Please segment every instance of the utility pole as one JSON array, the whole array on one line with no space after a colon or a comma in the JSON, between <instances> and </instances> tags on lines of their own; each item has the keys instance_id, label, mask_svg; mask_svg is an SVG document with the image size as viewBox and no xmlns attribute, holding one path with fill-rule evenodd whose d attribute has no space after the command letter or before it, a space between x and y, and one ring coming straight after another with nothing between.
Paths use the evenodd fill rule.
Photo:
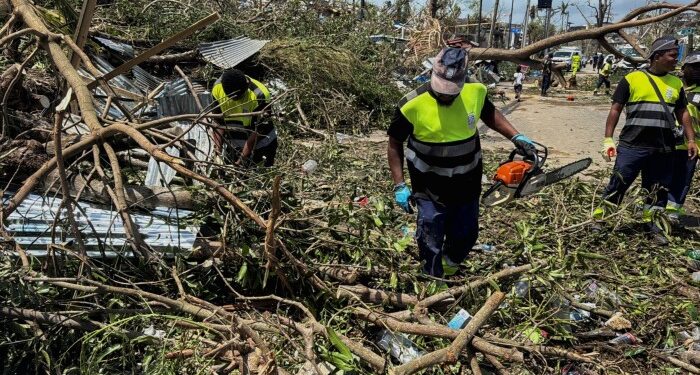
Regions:
<instances>
[{"instance_id":1,"label":"utility pole","mask_svg":"<svg viewBox=\"0 0 700 375\"><path fill-rule=\"evenodd\" d=\"M496 27L496 21L498 17L498 14L499 0L495 0L494 10L493 13L491 21L489 39L488 44L489 48L493 47L494 38L494 34Z\"/></svg>"},{"instance_id":2,"label":"utility pole","mask_svg":"<svg viewBox=\"0 0 700 375\"><path fill-rule=\"evenodd\" d=\"M509 18L508 35L507 49L513 46L513 42L511 40L515 41L514 40L515 38L513 37L512 30L513 9L514 6L514 0L511 0L511 6Z\"/></svg>"},{"instance_id":3,"label":"utility pole","mask_svg":"<svg viewBox=\"0 0 700 375\"><path fill-rule=\"evenodd\" d=\"M528 31L530 0L527 0L525 14L522 31L523 35L522 39L521 48L524 48L528 43L527 37Z\"/></svg>"},{"instance_id":4,"label":"utility pole","mask_svg":"<svg viewBox=\"0 0 700 375\"><path fill-rule=\"evenodd\" d=\"M545 25L545 29L544 34L545 32L544 39L546 39L549 35L549 30L551 14L551 7L546 9Z\"/></svg>"},{"instance_id":5,"label":"utility pole","mask_svg":"<svg viewBox=\"0 0 700 375\"><path fill-rule=\"evenodd\" d=\"M477 33L476 40L477 44L480 44L480 33L481 29L482 13L482 4L483 0L479 0L478 16L477 25Z\"/></svg>"}]
</instances>

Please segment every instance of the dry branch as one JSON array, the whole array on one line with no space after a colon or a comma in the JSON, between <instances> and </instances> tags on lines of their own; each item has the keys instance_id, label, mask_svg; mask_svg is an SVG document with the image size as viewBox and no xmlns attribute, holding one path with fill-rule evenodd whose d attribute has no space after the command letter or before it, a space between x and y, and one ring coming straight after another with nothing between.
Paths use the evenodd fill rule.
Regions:
<instances>
[{"instance_id":1,"label":"dry branch","mask_svg":"<svg viewBox=\"0 0 700 375\"><path fill-rule=\"evenodd\" d=\"M455 363L463 349L472 339L476 333L505 298L505 294L501 292L496 292L490 296L482 307L473 317L464 329L462 329L457 337L449 347L432 352L411 361L405 364L390 370L389 374L399 375L412 374L432 366L443 363Z\"/></svg>"}]
</instances>

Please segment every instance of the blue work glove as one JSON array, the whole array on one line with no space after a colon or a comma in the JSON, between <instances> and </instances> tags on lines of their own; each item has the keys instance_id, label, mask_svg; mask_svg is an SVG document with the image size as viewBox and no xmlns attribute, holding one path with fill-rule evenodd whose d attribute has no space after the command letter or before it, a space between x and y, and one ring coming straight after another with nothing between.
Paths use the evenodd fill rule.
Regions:
<instances>
[{"instance_id":1,"label":"blue work glove","mask_svg":"<svg viewBox=\"0 0 700 375\"><path fill-rule=\"evenodd\" d=\"M395 185L394 190L395 201L404 211L408 213L412 213L412 209L409 203L409 199L411 195L411 191L405 183L404 181L400 183Z\"/></svg>"},{"instance_id":2,"label":"blue work glove","mask_svg":"<svg viewBox=\"0 0 700 375\"><path fill-rule=\"evenodd\" d=\"M517 148L518 152L527 159L535 159L537 155L537 151L534 142L527 137L523 134L516 134L511 140Z\"/></svg>"}]
</instances>

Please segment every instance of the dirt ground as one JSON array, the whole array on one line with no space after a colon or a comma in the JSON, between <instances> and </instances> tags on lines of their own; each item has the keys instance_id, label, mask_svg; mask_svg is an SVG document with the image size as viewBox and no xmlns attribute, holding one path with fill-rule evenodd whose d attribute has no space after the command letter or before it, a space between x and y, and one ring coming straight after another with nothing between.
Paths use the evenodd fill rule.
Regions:
<instances>
[{"instance_id":1,"label":"dirt ground","mask_svg":"<svg viewBox=\"0 0 700 375\"><path fill-rule=\"evenodd\" d=\"M535 84L526 85L521 102L516 102L510 81L499 85L511 100L495 103L517 129L532 139L547 146L550 153L550 159L547 164L551 166L565 164L586 157L591 157L594 163L591 168L605 168L611 166L602 159L600 152L604 135L605 122L611 105L610 97L600 94L596 96L589 92L556 88L549 90L549 97L541 97ZM503 148L512 148L512 143L488 128L482 123L479 129L482 136L482 147L486 149ZM617 131L624 125L624 113L618 124ZM573 96L573 101L568 101L567 96Z\"/></svg>"}]
</instances>

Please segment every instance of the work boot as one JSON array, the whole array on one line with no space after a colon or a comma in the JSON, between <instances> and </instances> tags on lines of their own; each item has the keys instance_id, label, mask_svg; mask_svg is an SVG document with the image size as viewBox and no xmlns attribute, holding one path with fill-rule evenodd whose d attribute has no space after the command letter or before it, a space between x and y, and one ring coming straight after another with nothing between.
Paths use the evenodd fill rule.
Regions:
<instances>
[{"instance_id":1,"label":"work boot","mask_svg":"<svg viewBox=\"0 0 700 375\"><path fill-rule=\"evenodd\" d=\"M598 95L598 91L596 90L594 90L593 93L594 96Z\"/></svg>"},{"instance_id":2,"label":"work boot","mask_svg":"<svg viewBox=\"0 0 700 375\"><path fill-rule=\"evenodd\" d=\"M657 246L669 246L669 241L666 234L663 230L653 223L644 223L644 229L646 233L646 236L650 243Z\"/></svg>"}]
</instances>

